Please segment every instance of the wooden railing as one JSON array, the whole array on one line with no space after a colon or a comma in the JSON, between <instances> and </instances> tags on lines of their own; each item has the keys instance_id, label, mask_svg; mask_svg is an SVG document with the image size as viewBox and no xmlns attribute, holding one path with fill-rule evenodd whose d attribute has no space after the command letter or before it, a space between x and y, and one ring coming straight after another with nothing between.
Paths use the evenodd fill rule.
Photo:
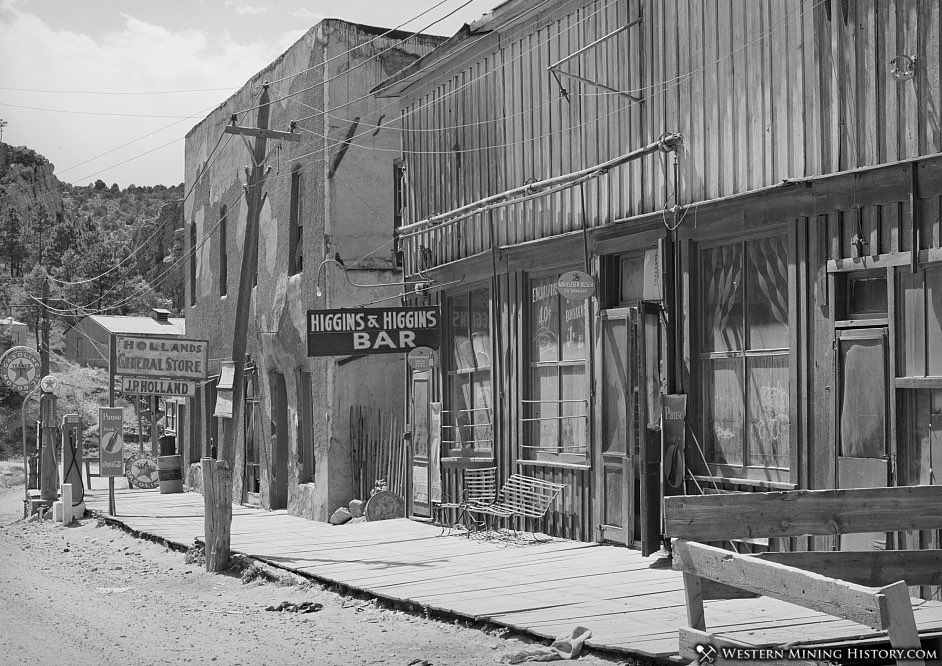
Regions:
<instances>
[{"instance_id":1,"label":"wooden railing","mask_svg":"<svg viewBox=\"0 0 942 666\"><path fill-rule=\"evenodd\" d=\"M702 543L745 538L773 538L885 532L942 528L942 485L817 491L798 491L665 497L665 534L672 539L673 568L683 572L689 628L680 628L681 655L696 662L695 644L736 645L706 631L704 600L766 596L886 631L892 648L920 648L920 641L908 589L909 585L942 585L942 550L895 551L784 552L743 555ZM897 661L901 664L922 664L922 661Z\"/></svg>"}]
</instances>

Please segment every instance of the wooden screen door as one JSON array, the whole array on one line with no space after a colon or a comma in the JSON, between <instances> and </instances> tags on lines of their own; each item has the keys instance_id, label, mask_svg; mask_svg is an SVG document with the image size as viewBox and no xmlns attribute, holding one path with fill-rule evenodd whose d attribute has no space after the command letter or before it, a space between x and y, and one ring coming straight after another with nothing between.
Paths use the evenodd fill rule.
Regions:
<instances>
[{"instance_id":1,"label":"wooden screen door","mask_svg":"<svg viewBox=\"0 0 942 666\"><path fill-rule=\"evenodd\" d=\"M883 327L838 330L836 336L837 364L837 470L838 488L858 488L887 487L890 482L887 409L889 396L889 385L887 355L887 329ZM886 545L886 534L882 533L841 535L840 550L865 550L884 549Z\"/></svg>"},{"instance_id":2,"label":"wooden screen door","mask_svg":"<svg viewBox=\"0 0 942 666\"><path fill-rule=\"evenodd\" d=\"M601 360L597 392L600 397L601 443L595 465L596 506L599 510L599 540L630 544L634 542L634 499L635 477L629 447L628 427L631 390L629 359L629 321L627 308L604 310L601 314L601 343L598 348Z\"/></svg>"},{"instance_id":3,"label":"wooden screen door","mask_svg":"<svg viewBox=\"0 0 942 666\"><path fill-rule=\"evenodd\" d=\"M413 371L411 389L412 400L411 411L412 437L412 460L410 502L412 515L420 517L431 517L430 494L430 404L431 376L429 371Z\"/></svg>"}]
</instances>

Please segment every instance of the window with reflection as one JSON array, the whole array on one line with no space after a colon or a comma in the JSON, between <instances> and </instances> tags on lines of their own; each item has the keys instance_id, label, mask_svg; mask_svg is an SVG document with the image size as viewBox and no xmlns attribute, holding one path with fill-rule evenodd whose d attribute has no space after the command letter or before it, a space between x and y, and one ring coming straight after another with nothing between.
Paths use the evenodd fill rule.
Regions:
<instances>
[{"instance_id":1,"label":"window with reflection","mask_svg":"<svg viewBox=\"0 0 942 666\"><path fill-rule=\"evenodd\" d=\"M701 375L703 379L705 426L705 446L712 463L733 467L787 468L789 464L789 306L786 235L756 239L703 249L700 254L701 322Z\"/></svg>"},{"instance_id":2,"label":"window with reflection","mask_svg":"<svg viewBox=\"0 0 942 666\"><path fill-rule=\"evenodd\" d=\"M559 296L556 286L559 274L532 279L530 283L529 350L530 389L526 403L530 409L523 410L526 415L529 435L523 445L530 458L549 459L572 456L583 459L586 454L588 411L588 351L586 331L586 301L570 301Z\"/></svg>"},{"instance_id":3,"label":"window with reflection","mask_svg":"<svg viewBox=\"0 0 942 666\"><path fill-rule=\"evenodd\" d=\"M449 402L443 413L442 441L448 456L456 457L493 457L493 442L491 380L491 348L489 292L484 288L447 299L448 326L450 343L450 353L447 359L447 391Z\"/></svg>"}]
</instances>

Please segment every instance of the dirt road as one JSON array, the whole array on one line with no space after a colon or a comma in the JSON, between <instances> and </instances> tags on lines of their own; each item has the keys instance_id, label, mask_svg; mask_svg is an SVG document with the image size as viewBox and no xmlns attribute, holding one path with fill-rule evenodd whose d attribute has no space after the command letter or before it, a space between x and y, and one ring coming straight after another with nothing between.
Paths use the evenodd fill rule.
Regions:
<instances>
[{"instance_id":1,"label":"dirt road","mask_svg":"<svg viewBox=\"0 0 942 666\"><path fill-rule=\"evenodd\" d=\"M209 575L197 564L187 564L186 555L85 518L68 528L52 522L22 522L22 488L0 488L0 664L69 663L129 664L182 663L255 664L496 664L502 655L528 647L524 640L375 606L371 601L342 596L311 583L289 584L256 581L245 583L235 575ZM306 614L264 611L282 601L323 603L322 610ZM595 655L582 655L578 664L617 664Z\"/></svg>"}]
</instances>

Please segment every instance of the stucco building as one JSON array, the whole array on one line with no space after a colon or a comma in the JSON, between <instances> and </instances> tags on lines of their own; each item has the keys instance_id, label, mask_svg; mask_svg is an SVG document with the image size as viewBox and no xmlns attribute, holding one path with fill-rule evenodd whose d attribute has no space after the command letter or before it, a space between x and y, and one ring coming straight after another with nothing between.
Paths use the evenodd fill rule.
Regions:
<instances>
[{"instance_id":1,"label":"stucco building","mask_svg":"<svg viewBox=\"0 0 942 666\"><path fill-rule=\"evenodd\" d=\"M232 378L222 368L231 359L249 196L258 196L260 237L248 329L244 416L235 431L234 499L321 520L354 496L349 421L351 407L365 405L373 409L401 410L402 364L390 357L308 358L305 315L309 309L346 307L379 301L397 305L402 285L393 239L396 159L399 155L398 101L375 98L370 89L432 49L440 39L325 19L188 132L185 151L185 183L194 193L185 201L186 315L188 337L210 340L210 380L202 385L183 422L185 464L197 463L201 456L220 454L227 409L219 400ZM228 123L294 133L299 141L252 138L223 133ZM245 192L246 172L261 144L265 176L259 192Z\"/></svg>"}]
</instances>

